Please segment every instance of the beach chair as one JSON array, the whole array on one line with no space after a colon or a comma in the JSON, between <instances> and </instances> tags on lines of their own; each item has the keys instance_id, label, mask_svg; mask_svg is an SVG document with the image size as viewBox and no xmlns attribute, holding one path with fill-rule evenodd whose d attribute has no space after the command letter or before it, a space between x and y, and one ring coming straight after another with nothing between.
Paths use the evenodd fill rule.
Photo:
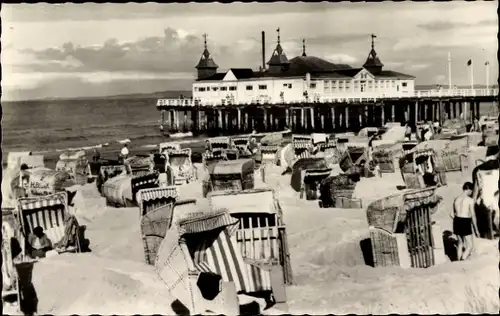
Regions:
<instances>
[{"instance_id":1,"label":"beach chair","mask_svg":"<svg viewBox=\"0 0 500 316\"><path fill-rule=\"evenodd\" d=\"M262 266L255 265L244 260L235 241L235 236L237 220L224 211L216 212L208 212L192 213L177 221L167 232L158 252L155 269L171 293L183 306L189 310L189 314L202 314L208 311L219 314L232 315L239 315L238 292L247 294L263 292L271 293L271 273ZM256 279L264 281L257 284Z\"/></svg>"},{"instance_id":2,"label":"beach chair","mask_svg":"<svg viewBox=\"0 0 500 316\"><path fill-rule=\"evenodd\" d=\"M239 152L245 151L249 148L248 147L250 140L250 136L233 136L231 138L233 145L241 151Z\"/></svg>"},{"instance_id":3,"label":"beach chair","mask_svg":"<svg viewBox=\"0 0 500 316\"><path fill-rule=\"evenodd\" d=\"M380 171L382 173L395 173L399 168L399 160L403 155L403 149L401 143L396 143L394 144L383 144L378 146L373 149L372 157L375 164L379 165Z\"/></svg>"},{"instance_id":4,"label":"beach chair","mask_svg":"<svg viewBox=\"0 0 500 316\"><path fill-rule=\"evenodd\" d=\"M25 174L28 178L28 196L40 196L52 194L63 191L65 187L71 186L71 183L68 183L69 175L66 171L58 171L43 167L38 167L40 168L28 169Z\"/></svg>"},{"instance_id":5,"label":"beach chair","mask_svg":"<svg viewBox=\"0 0 500 316\"><path fill-rule=\"evenodd\" d=\"M348 146L346 150L343 152L339 162L340 167L344 172L348 172L355 167L359 168L363 168L367 160L367 147L356 147Z\"/></svg>"},{"instance_id":6,"label":"beach chair","mask_svg":"<svg viewBox=\"0 0 500 316\"><path fill-rule=\"evenodd\" d=\"M68 151L61 154L56 164L56 171L66 171L69 175L71 180L76 184L82 185L87 183L89 178L91 174L89 162L86 155L85 151L81 150L82 151L72 152Z\"/></svg>"},{"instance_id":7,"label":"beach chair","mask_svg":"<svg viewBox=\"0 0 500 316\"><path fill-rule=\"evenodd\" d=\"M125 159L124 164L128 169L128 172L135 176L143 176L152 173L154 170L154 163L149 155L136 155Z\"/></svg>"},{"instance_id":8,"label":"beach chair","mask_svg":"<svg viewBox=\"0 0 500 316\"><path fill-rule=\"evenodd\" d=\"M245 190L254 188L254 161L251 159L237 159L239 160L225 161L221 161L208 165L209 179L208 181L204 181L204 197L209 192L213 191L236 190Z\"/></svg>"},{"instance_id":9,"label":"beach chair","mask_svg":"<svg viewBox=\"0 0 500 316\"><path fill-rule=\"evenodd\" d=\"M98 190L101 194L102 196L102 187L105 182L110 179L120 175L126 175L127 173L127 169L125 165L117 164L119 165L110 165L100 166L99 172L97 177L96 184Z\"/></svg>"},{"instance_id":10,"label":"beach chair","mask_svg":"<svg viewBox=\"0 0 500 316\"><path fill-rule=\"evenodd\" d=\"M2 209L2 302L4 313L8 314L8 308L12 309L17 313L21 314L20 307L21 299L18 274L14 262L14 257L17 256L13 247L19 239L19 232L18 222L14 214L14 209Z\"/></svg>"},{"instance_id":11,"label":"beach chair","mask_svg":"<svg viewBox=\"0 0 500 316\"><path fill-rule=\"evenodd\" d=\"M411 151L417 151L431 149L435 151L436 164L437 164L443 167L444 172L462 171L467 167L463 162L467 160L468 144L467 137L465 136L457 136L444 139L436 139L422 142L415 146Z\"/></svg>"},{"instance_id":12,"label":"beach chair","mask_svg":"<svg viewBox=\"0 0 500 316\"><path fill-rule=\"evenodd\" d=\"M500 229L498 205L498 192L497 185L499 174L499 159L492 159L482 162L473 169L472 176L474 187L472 197L474 201L476 219L478 232L479 238L494 239L496 234L500 233Z\"/></svg>"},{"instance_id":13,"label":"beach chair","mask_svg":"<svg viewBox=\"0 0 500 316\"><path fill-rule=\"evenodd\" d=\"M162 206L175 203L175 202L179 195L177 187L173 186L168 187L140 189L137 194L137 202L140 212L140 216L144 216L151 211L156 209Z\"/></svg>"},{"instance_id":14,"label":"beach chair","mask_svg":"<svg viewBox=\"0 0 500 316\"><path fill-rule=\"evenodd\" d=\"M165 142L159 144L159 153L162 154L166 154L167 151L172 150L181 150L181 147L179 143Z\"/></svg>"},{"instance_id":15,"label":"beach chair","mask_svg":"<svg viewBox=\"0 0 500 316\"><path fill-rule=\"evenodd\" d=\"M180 185L196 181L197 178L196 171L191 159L191 151L190 147L185 149L177 150L171 150L167 151L166 158L166 165L170 170L172 174L174 185Z\"/></svg>"},{"instance_id":16,"label":"beach chair","mask_svg":"<svg viewBox=\"0 0 500 316\"><path fill-rule=\"evenodd\" d=\"M431 220L431 216L437 211L438 204L442 201L442 197L435 195L435 188L409 190L379 199L370 204L367 209L367 218L370 231L374 263L374 267L395 266L421 268L426 268L443 261L444 255L444 248L437 246L441 243L435 241L442 240L442 234L439 227Z\"/></svg>"},{"instance_id":17,"label":"beach chair","mask_svg":"<svg viewBox=\"0 0 500 316\"><path fill-rule=\"evenodd\" d=\"M24 237L24 241L21 245L23 249L23 257L31 257L31 247L28 243L28 237L38 225L43 228L44 232L51 241L55 250L59 253L68 252L81 252L79 229L79 225L74 215L69 213L68 206L68 195L65 191L49 195L25 198L18 199L18 205L17 209L20 228Z\"/></svg>"},{"instance_id":18,"label":"beach chair","mask_svg":"<svg viewBox=\"0 0 500 316\"><path fill-rule=\"evenodd\" d=\"M259 149L261 157L261 164L271 163L276 165L280 158L279 154L280 152L281 147L277 145L261 145Z\"/></svg>"},{"instance_id":19,"label":"beach chair","mask_svg":"<svg viewBox=\"0 0 500 316\"><path fill-rule=\"evenodd\" d=\"M432 149L423 149L421 150L413 150L409 153L401 157L399 164L403 179L408 189L422 189L428 187L446 185L446 177L443 166L437 163L440 162L435 158L437 153ZM427 174L433 178L428 180L424 175Z\"/></svg>"},{"instance_id":20,"label":"beach chair","mask_svg":"<svg viewBox=\"0 0 500 316\"><path fill-rule=\"evenodd\" d=\"M294 159L297 160L303 158L307 158L312 156L311 152L310 151L313 145L312 142L312 137L308 135L293 135L292 138L292 145L294 153Z\"/></svg>"},{"instance_id":21,"label":"beach chair","mask_svg":"<svg viewBox=\"0 0 500 316\"><path fill-rule=\"evenodd\" d=\"M360 175L351 173L349 174L341 174L334 176L329 176L321 181L320 190L320 198L321 202L320 206L324 208L332 207L341 208L361 208L362 204L360 199L353 198L355 188L360 179Z\"/></svg>"},{"instance_id":22,"label":"beach chair","mask_svg":"<svg viewBox=\"0 0 500 316\"><path fill-rule=\"evenodd\" d=\"M285 223L283 217L283 212L280 205L275 191L270 188L260 188L241 191L213 192L208 195L209 202L212 210L223 209L227 209L231 216L239 220L238 229L236 236L237 243L239 244L241 253L245 259L269 266L271 268L279 271L275 272L281 275L273 285L273 290L276 302L281 303L286 301L286 294L284 289L284 285L291 285L294 283L290 257Z\"/></svg>"},{"instance_id":23,"label":"beach chair","mask_svg":"<svg viewBox=\"0 0 500 316\"><path fill-rule=\"evenodd\" d=\"M192 204L196 205L196 199L187 199L179 200L175 197L166 199L164 203L157 203L151 206L148 212L143 214L141 217L141 231L145 258L145 262L150 265L155 265L158 250L165 237L167 232L172 226L174 219L174 214L183 212L184 206L188 206ZM174 208L178 212L174 213Z\"/></svg>"},{"instance_id":24,"label":"beach chair","mask_svg":"<svg viewBox=\"0 0 500 316\"><path fill-rule=\"evenodd\" d=\"M301 158L292 166L291 186L295 191L300 193L300 198L303 198L305 194L308 200L314 200L318 198L317 193L321 180L329 176L332 169L328 167L325 158Z\"/></svg>"},{"instance_id":25,"label":"beach chair","mask_svg":"<svg viewBox=\"0 0 500 316\"><path fill-rule=\"evenodd\" d=\"M107 180L104 184L102 188L103 195L106 199L107 205L111 205L117 207L132 207L137 206L137 194L141 189L154 188L159 187L159 173L155 171L154 172L141 175L122 174Z\"/></svg>"}]
</instances>

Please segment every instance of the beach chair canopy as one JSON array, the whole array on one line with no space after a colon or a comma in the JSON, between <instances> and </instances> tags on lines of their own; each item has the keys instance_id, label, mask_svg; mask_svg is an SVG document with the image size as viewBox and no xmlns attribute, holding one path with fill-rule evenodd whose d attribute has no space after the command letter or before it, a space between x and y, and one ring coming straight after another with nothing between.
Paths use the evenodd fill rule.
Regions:
<instances>
[{"instance_id":1,"label":"beach chair canopy","mask_svg":"<svg viewBox=\"0 0 500 316\"><path fill-rule=\"evenodd\" d=\"M269 133L267 134L258 141L263 145L281 145L283 141L283 133L281 132L277 132L279 133Z\"/></svg>"},{"instance_id":2,"label":"beach chair canopy","mask_svg":"<svg viewBox=\"0 0 500 316\"><path fill-rule=\"evenodd\" d=\"M25 164L29 167L28 168L34 169L35 168L43 168L45 167L44 160L44 156L42 155L30 155L28 156L22 156L18 159L20 159L20 165Z\"/></svg>"},{"instance_id":3,"label":"beach chair canopy","mask_svg":"<svg viewBox=\"0 0 500 316\"><path fill-rule=\"evenodd\" d=\"M232 137L232 142L237 146L247 146L250 140L250 137L248 136L235 136L237 137Z\"/></svg>"},{"instance_id":4,"label":"beach chair canopy","mask_svg":"<svg viewBox=\"0 0 500 316\"><path fill-rule=\"evenodd\" d=\"M159 208L161 206L170 203L175 203L175 202L179 195L177 187L173 186L168 187L140 189L137 194L137 201L141 214L144 215L153 209Z\"/></svg>"},{"instance_id":5,"label":"beach chair canopy","mask_svg":"<svg viewBox=\"0 0 500 316\"><path fill-rule=\"evenodd\" d=\"M65 236L65 228L64 224L66 219L69 215L68 210L68 197L66 192L59 192L54 194L36 197L26 198L22 198L18 200L18 211L23 231L26 237L33 231L33 229L39 226L43 228L46 235L52 242L54 244L60 241Z\"/></svg>"},{"instance_id":6,"label":"beach chair canopy","mask_svg":"<svg viewBox=\"0 0 500 316\"><path fill-rule=\"evenodd\" d=\"M214 149L221 148L225 149L229 148L231 143L231 139L228 137L218 137L216 138L211 138L208 140L213 150Z\"/></svg>"},{"instance_id":7,"label":"beach chair canopy","mask_svg":"<svg viewBox=\"0 0 500 316\"><path fill-rule=\"evenodd\" d=\"M423 207L430 207L430 215L434 214L437 210L437 205L442 201L442 197L436 194L435 193L435 187L423 189L409 190L382 198L371 203L367 209L367 218L369 226L371 226L385 229L391 232L396 232L398 229L398 223L404 223L406 218L406 212L412 209Z\"/></svg>"},{"instance_id":8,"label":"beach chair canopy","mask_svg":"<svg viewBox=\"0 0 500 316\"><path fill-rule=\"evenodd\" d=\"M208 167L209 173L211 176L226 175L241 175L246 174L253 171L254 165L254 161L251 159L236 159L238 160L222 161L218 162L214 164L210 164Z\"/></svg>"},{"instance_id":9,"label":"beach chair canopy","mask_svg":"<svg viewBox=\"0 0 500 316\"><path fill-rule=\"evenodd\" d=\"M292 167L291 185L293 189L299 192L301 188L303 179L303 175L306 170L328 170L329 168L325 159L323 158L300 158Z\"/></svg>"},{"instance_id":10,"label":"beach chair canopy","mask_svg":"<svg viewBox=\"0 0 500 316\"><path fill-rule=\"evenodd\" d=\"M251 189L243 191L210 192L207 196L210 202L211 210L223 209L227 210L230 214L237 213L267 213L272 214L277 213L280 211L274 189L269 188L260 188L256 189Z\"/></svg>"},{"instance_id":11,"label":"beach chair canopy","mask_svg":"<svg viewBox=\"0 0 500 316\"><path fill-rule=\"evenodd\" d=\"M260 148L261 153L276 153L280 148L280 146L276 145L271 145L265 146L267 145L261 145Z\"/></svg>"},{"instance_id":12,"label":"beach chair canopy","mask_svg":"<svg viewBox=\"0 0 500 316\"><path fill-rule=\"evenodd\" d=\"M191 162L191 149L189 148L184 148L186 149L176 150L172 150L168 152L168 161L171 165L178 166L189 164L190 166Z\"/></svg>"},{"instance_id":13,"label":"beach chair canopy","mask_svg":"<svg viewBox=\"0 0 500 316\"><path fill-rule=\"evenodd\" d=\"M164 153L164 151L175 150L180 150L181 148L180 144L176 143L168 142L163 142L165 143L160 143L159 147L159 151L160 153Z\"/></svg>"},{"instance_id":14,"label":"beach chair canopy","mask_svg":"<svg viewBox=\"0 0 500 316\"><path fill-rule=\"evenodd\" d=\"M59 159L62 160L75 160L80 159L87 156L84 150L79 150L81 151L66 151L60 154Z\"/></svg>"},{"instance_id":15,"label":"beach chair canopy","mask_svg":"<svg viewBox=\"0 0 500 316\"><path fill-rule=\"evenodd\" d=\"M12 169L19 169L21 165L20 158L23 156L30 156L32 153L29 151L25 151L27 152L9 152L7 156L7 168Z\"/></svg>"}]
</instances>

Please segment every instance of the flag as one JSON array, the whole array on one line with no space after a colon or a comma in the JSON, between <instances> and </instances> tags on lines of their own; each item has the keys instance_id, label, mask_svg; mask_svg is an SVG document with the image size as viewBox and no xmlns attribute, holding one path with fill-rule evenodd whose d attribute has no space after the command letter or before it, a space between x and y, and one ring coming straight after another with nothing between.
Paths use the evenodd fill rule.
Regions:
<instances>
[{"instance_id":1,"label":"flag","mask_svg":"<svg viewBox=\"0 0 500 316\"><path fill-rule=\"evenodd\" d=\"M468 63L467 61L467 66L471 66L472 64L472 59L469 59Z\"/></svg>"},{"instance_id":2,"label":"flag","mask_svg":"<svg viewBox=\"0 0 500 316\"><path fill-rule=\"evenodd\" d=\"M376 38L378 37L374 34L372 34L371 36L372 38Z\"/></svg>"},{"instance_id":3,"label":"flag","mask_svg":"<svg viewBox=\"0 0 500 316\"><path fill-rule=\"evenodd\" d=\"M485 64L485 66L488 66L489 65L489 61L486 61Z\"/></svg>"}]
</instances>

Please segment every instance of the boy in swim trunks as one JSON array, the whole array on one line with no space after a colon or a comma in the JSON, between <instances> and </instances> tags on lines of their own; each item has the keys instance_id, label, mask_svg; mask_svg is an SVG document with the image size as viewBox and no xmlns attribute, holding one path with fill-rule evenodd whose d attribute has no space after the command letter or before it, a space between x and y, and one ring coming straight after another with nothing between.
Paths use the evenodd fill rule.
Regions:
<instances>
[{"instance_id":1,"label":"boy in swim trunks","mask_svg":"<svg viewBox=\"0 0 500 316\"><path fill-rule=\"evenodd\" d=\"M474 203L472 198L471 198L473 190L473 184L467 181L463 186L463 193L454 200L453 209L451 216L453 220L453 230L458 239L457 260L466 260L470 255L473 249L473 229L477 236L477 230L474 211Z\"/></svg>"}]
</instances>

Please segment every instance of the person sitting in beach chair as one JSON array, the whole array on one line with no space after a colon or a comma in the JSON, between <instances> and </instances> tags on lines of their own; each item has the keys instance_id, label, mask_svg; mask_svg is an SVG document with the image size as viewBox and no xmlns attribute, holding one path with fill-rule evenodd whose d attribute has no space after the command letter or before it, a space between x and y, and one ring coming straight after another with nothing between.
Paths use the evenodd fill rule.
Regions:
<instances>
[{"instance_id":1,"label":"person sitting in beach chair","mask_svg":"<svg viewBox=\"0 0 500 316\"><path fill-rule=\"evenodd\" d=\"M53 249L52 243L51 241L44 232L43 228L38 225L28 237L28 242L32 249L31 253L33 258L44 258L47 252Z\"/></svg>"}]
</instances>

